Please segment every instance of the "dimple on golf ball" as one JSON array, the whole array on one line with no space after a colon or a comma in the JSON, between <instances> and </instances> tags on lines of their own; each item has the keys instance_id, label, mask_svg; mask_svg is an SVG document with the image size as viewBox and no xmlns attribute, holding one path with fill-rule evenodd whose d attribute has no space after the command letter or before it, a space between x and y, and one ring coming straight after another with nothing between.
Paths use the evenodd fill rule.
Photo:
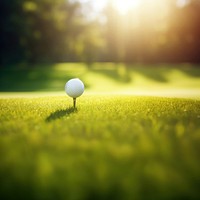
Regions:
<instances>
[{"instance_id":1,"label":"dimple on golf ball","mask_svg":"<svg viewBox=\"0 0 200 200\"><path fill-rule=\"evenodd\" d=\"M76 98L82 95L84 91L84 86L83 82L79 79L77 78L73 78L75 79L70 79L65 85L65 90L67 94L68 95L73 98Z\"/></svg>"}]
</instances>

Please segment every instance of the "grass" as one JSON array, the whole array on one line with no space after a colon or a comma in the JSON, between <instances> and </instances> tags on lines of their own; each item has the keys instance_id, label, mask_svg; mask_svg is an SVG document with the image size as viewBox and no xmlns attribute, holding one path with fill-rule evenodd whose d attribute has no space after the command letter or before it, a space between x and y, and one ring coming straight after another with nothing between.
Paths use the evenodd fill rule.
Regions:
<instances>
[{"instance_id":1,"label":"grass","mask_svg":"<svg viewBox=\"0 0 200 200\"><path fill-rule=\"evenodd\" d=\"M200 181L200 122L200 71L197 67L186 65L177 65L173 66L163 65L146 67L141 65L128 66L124 64L102 63L96 63L90 68L83 64L73 63L69 64L58 64L47 67L36 66L29 68L0 69L0 194L2 199L28 199L32 200L55 199L66 200L121 199L125 200L184 199L200 199L199 189ZM86 91L83 96L77 99L77 109L72 108L72 99L63 94L64 83L72 77L80 77L86 85Z\"/></svg>"},{"instance_id":2,"label":"grass","mask_svg":"<svg viewBox=\"0 0 200 200\"><path fill-rule=\"evenodd\" d=\"M95 63L89 68L83 63L65 63L61 64L56 64L48 67L46 66L41 67L40 65L30 67L25 69L18 68L10 69L6 68L0 70L0 92L35 92L54 91L52 92L62 91L67 80L74 77L80 77L84 82L88 92L114 92L141 93L141 91L148 92L162 92L163 90L177 94L177 91L186 91L186 93L191 93L191 91L200 95L200 71L197 66L189 65L166 65L168 64L149 66L141 65L131 65L107 63Z\"/></svg>"},{"instance_id":3,"label":"grass","mask_svg":"<svg viewBox=\"0 0 200 200\"><path fill-rule=\"evenodd\" d=\"M71 107L72 101L65 96L33 98L9 98L0 100L0 119L1 123L0 130L0 175L1 179L0 192L2 199L199 199L200 172L199 168L200 164L200 128L199 124L200 116L200 101L174 98L148 97L139 97L128 95L86 95L78 99L78 106L75 110Z\"/></svg>"}]
</instances>

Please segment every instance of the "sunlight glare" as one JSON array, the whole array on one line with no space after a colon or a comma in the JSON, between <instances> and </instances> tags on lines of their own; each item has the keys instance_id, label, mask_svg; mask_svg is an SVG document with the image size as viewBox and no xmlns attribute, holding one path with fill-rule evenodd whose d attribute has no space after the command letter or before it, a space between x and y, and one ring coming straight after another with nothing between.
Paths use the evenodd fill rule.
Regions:
<instances>
[{"instance_id":1,"label":"sunlight glare","mask_svg":"<svg viewBox=\"0 0 200 200\"><path fill-rule=\"evenodd\" d=\"M178 7L183 7L189 4L190 2L190 0L177 0L176 4L177 4Z\"/></svg>"},{"instance_id":2,"label":"sunlight glare","mask_svg":"<svg viewBox=\"0 0 200 200\"><path fill-rule=\"evenodd\" d=\"M139 7L140 1L141 0L113 0L113 4L116 9L119 13L123 15L128 14L126 13L132 9L135 9Z\"/></svg>"}]
</instances>

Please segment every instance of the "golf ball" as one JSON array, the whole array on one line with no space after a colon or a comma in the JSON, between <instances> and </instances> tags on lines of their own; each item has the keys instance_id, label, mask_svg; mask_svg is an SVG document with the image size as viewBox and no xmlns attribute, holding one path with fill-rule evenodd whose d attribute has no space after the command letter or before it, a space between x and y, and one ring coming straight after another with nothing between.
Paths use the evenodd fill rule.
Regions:
<instances>
[{"instance_id":1,"label":"golf ball","mask_svg":"<svg viewBox=\"0 0 200 200\"><path fill-rule=\"evenodd\" d=\"M79 79L77 78L73 78L75 79L71 79L66 83L65 88L65 90L67 94L68 95L73 98L76 98L82 95L84 91L84 86L83 82Z\"/></svg>"}]
</instances>

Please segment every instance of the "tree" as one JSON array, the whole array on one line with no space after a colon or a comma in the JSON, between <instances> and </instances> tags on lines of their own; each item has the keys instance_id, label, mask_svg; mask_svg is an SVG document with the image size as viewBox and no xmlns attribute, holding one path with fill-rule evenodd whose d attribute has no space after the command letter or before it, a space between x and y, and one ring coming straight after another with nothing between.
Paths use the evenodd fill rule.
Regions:
<instances>
[{"instance_id":1,"label":"tree","mask_svg":"<svg viewBox=\"0 0 200 200\"><path fill-rule=\"evenodd\" d=\"M16 1L8 0L1 0L1 27L2 29L0 37L1 51L1 65L23 62L35 63L40 62L51 62L74 61L88 60L90 51L94 54L91 55L94 56L95 48L98 47L98 39L99 35L95 34L95 26L93 26L85 19L81 10L81 3L64 0L14 0Z\"/></svg>"},{"instance_id":2,"label":"tree","mask_svg":"<svg viewBox=\"0 0 200 200\"><path fill-rule=\"evenodd\" d=\"M107 23L105 26L105 39L107 46L108 55L105 59L110 61L141 62L149 63L162 62L200 62L199 51L200 53L200 28L199 24L200 18L200 4L198 0L191 0L181 7L177 6L177 1L173 0L145 1L141 0L140 7L134 10L132 7L124 16L120 16L118 12L113 8L112 4L108 3L105 15L107 19Z\"/></svg>"}]
</instances>

